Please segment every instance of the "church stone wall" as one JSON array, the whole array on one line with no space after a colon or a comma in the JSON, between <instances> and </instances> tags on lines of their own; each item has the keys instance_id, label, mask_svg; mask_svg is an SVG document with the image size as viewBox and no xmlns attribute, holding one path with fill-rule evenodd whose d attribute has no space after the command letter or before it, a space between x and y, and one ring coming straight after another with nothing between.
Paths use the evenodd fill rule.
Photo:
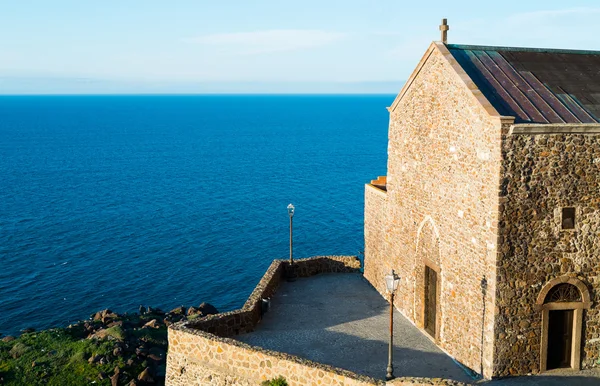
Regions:
<instances>
[{"instance_id":1,"label":"church stone wall","mask_svg":"<svg viewBox=\"0 0 600 386\"><path fill-rule=\"evenodd\" d=\"M598 304L600 283L600 135L580 134L563 134L511 135L507 134L503 141L502 185L499 212L498 258L496 299L497 317L495 331L496 337L495 374L501 376L540 372L541 312L535 308L536 300L545 283L560 276L571 276L579 279L589 288L592 304L591 309L583 311L583 324L581 362L583 369L597 365L600 358L600 308ZM575 230L561 230L561 207L576 207Z\"/></svg>"},{"instance_id":2,"label":"church stone wall","mask_svg":"<svg viewBox=\"0 0 600 386\"><path fill-rule=\"evenodd\" d=\"M430 49L419 72L415 75L400 101L391 108L388 153L387 204L377 203L367 185L365 216L365 276L379 292L386 294L382 275L393 268L402 277L394 305L418 326L423 328L424 273L426 264L438 272L438 298L436 343L464 365L488 377L492 375L493 355L493 330L495 278L497 217L500 159L501 122L499 117L490 117L489 112L474 96L464 77L457 76L456 63L448 52L441 47ZM384 235L371 230L378 218L385 218ZM482 293L481 281L485 277L488 284L485 300ZM383 204L386 209L385 217L380 212Z\"/></svg>"},{"instance_id":3,"label":"church stone wall","mask_svg":"<svg viewBox=\"0 0 600 386\"><path fill-rule=\"evenodd\" d=\"M383 270L387 267L380 263L386 259L387 245L388 241L386 237L387 219L387 192L368 184L365 187L364 233L365 239L365 250L364 275L371 283L382 282L384 275L391 272Z\"/></svg>"}]
</instances>

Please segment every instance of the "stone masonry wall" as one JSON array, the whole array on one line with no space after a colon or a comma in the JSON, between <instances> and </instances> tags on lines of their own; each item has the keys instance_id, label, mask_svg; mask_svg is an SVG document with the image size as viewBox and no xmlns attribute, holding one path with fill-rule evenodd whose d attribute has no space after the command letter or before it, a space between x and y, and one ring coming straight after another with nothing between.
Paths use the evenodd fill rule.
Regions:
<instances>
[{"instance_id":1,"label":"stone masonry wall","mask_svg":"<svg viewBox=\"0 0 600 386\"><path fill-rule=\"evenodd\" d=\"M492 376L493 355L494 301L495 281L497 217L500 159L501 119L492 116L476 98L463 77L457 75L456 62L443 47L430 49L421 68L406 91L390 110L388 157L386 223L383 227L384 235L372 231L373 219L381 218L381 208L367 188L365 214L365 276L379 292L384 293L383 273L393 268L402 277L394 306L423 329L423 293L425 264L438 271L438 299L436 343L464 365L488 377ZM485 276L489 284L485 301L482 296L481 281Z\"/></svg>"},{"instance_id":2,"label":"stone masonry wall","mask_svg":"<svg viewBox=\"0 0 600 386\"><path fill-rule=\"evenodd\" d=\"M376 381L367 377L361 377L355 374L281 353L273 352L250 346L232 339L220 338L203 332L199 330L190 331L184 330L169 330L169 360L167 376L167 384L171 386L206 385L259 385L261 381L274 378L283 375L291 385L306 385L319 384L357 386L373 385Z\"/></svg>"},{"instance_id":3,"label":"stone masonry wall","mask_svg":"<svg viewBox=\"0 0 600 386\"><path fill-rule=\"evenodd\" d=\"M577 277L586 284L591 294L592 308L584 311L581 362L583 368L595 366L600 358L600 308L598 304L600 287L600 135L569 134L507 135L503 141L503 161L498 245L497 302L495 373L500 376L515 374L538 373L540 364L541 314L534 306L541 289L548 281L563 275ZM561 230L561 207L576 207L576 229L572 230Z\"/></svg>"},{"instance_id":4,"label":"stone masonry wall","mask_svg":"<svg viewBox=\"0 0 600 386\"><path fill-rule=\"evenodd\" d=\"M387 246L388 242L386 235L387 221L387 192L368 184L365 187L364 230L365 248L364 275L372 282L378 278L382 281L384 276L390 272L383 272L387 267L380 263L386 259Z\"/></svg>"},{"instance_id":5,"label":"stone masonry wall","mask_svg":"<svg viewBox=\"0 0 600 386\"><path fill-rule=\"evenodd\" d=\"M368 377L358 375L348 371L306 360L287 354L270 351L247 345L236 340L217 337L199 330L188 331L176 329L169 331L169 343L174 352L169 351L169 366L167 376L167 385L172 386L212 385L217 386L255 386L268 379L283 375L291 386L335 385L344 386L359 386L392 385L399 386L438 385L459 386L465 384L455 381L439 379L413 378L409 377L396 379L388 383Z\"/></svg>"}]
</instances>

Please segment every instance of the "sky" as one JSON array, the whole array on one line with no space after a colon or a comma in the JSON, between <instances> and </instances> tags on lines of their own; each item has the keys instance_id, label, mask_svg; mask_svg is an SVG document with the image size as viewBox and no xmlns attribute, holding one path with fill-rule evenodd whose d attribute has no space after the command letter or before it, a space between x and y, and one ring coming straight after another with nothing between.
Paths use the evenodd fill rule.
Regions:
<instances>
[{"instance_id":1,"label":"sky","mask_svg":"<svg viewBox=\"0 0 600 386\"><path fill-rule=\"evenodd\" d=\"M439 25L442 18L449 18L449 43L600 50L600 38L597 30L600 11L600 1L554 1L512 0L492 1L310 0L294 1L276 0L230 1L181 0L163 1L105 0L101 1L59 0L0 0L0 94L127 93L285 93L304 92L397 93L431 42L440 39Z\"/></svg>"}]
</instances>

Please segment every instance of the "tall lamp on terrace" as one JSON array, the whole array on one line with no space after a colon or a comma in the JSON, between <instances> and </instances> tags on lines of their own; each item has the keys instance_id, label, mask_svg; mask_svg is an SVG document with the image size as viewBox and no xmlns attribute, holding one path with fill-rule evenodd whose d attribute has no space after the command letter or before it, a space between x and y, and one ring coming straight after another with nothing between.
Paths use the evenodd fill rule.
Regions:
<instances>
[{"instance_id":1,"label":"tall lamp on terrace","mask_svg":"<svg viewBox=\"0 0 600 386\"><path fill-rule=\"evenodd\" d=\"M289 224L290 224L289 228L290 230L289 245L290 265L293 265L293 241L292 237L293 233L293 219L295 208L291 203L287 206L287 207L289 218Z\"/></svg>"},{"instance_id":2,"label":"tall lamp on terrace","mask_svg":"<svg viewBox=\"0 0 600 386\"><path fill-rule=\"evenodd\" d=\"M290 256L289 261L289 265L287 277L288 281L294 281L296 278L296 272L293 260L293 218L295 210L295 207L290 203L287 207L289 218L290 229L289 246L289 254Z\"/></svg>"},{"instance_id":3,"label":"tall lamp on terrace","mask_svg":"<svg viewBox=\"0 0 600 386\"><path fill-rule=\"evenodd\" d=\"M394 379L393 370L393 308L393 304L394 294L398 286L400 279L395 273L393 269L389 275L385 275L386 290L390 296L390 338L389 343L388 364L387 369L386 380Z\"/></svg>"}]
</instances>

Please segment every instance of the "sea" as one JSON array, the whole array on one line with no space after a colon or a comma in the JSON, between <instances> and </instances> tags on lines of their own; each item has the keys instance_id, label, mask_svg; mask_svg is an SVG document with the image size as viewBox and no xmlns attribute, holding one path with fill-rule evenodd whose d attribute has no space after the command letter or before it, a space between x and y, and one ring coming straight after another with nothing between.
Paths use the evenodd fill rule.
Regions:
<instances>
[{"instance_id":1,"label":"sea","mask_svg":"<svg viewBox=\"0 0 600 386\"><path fill-rule=\"evenodd\" d=\"M322 255L356 255L361 257L364 250L363 221L364 184L386 172L388 113L394 95L151 95L147 96L0 96L0 334L17 334L24 328L42 329L66 326L106 307L116 312L136 312L140 305L157 307L163 310L209 302L223 312L241 307L273 259L289 258L289 219L286 207L291 202L296 208L293 220L294 258Z\"/></svg>"}]
</instances>

